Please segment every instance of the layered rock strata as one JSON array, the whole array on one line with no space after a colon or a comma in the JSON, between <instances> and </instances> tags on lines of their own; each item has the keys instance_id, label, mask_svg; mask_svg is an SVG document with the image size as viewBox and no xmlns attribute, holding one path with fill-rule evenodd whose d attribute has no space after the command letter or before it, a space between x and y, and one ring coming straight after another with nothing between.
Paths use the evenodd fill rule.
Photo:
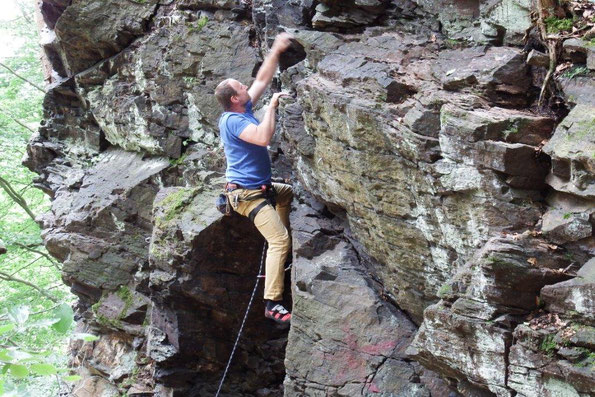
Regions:
<instances>
[{"instance_id":1,"label":"layered rock strata","mask_svg":"<svg viewBox=\"0 0 595 397\"><path fill-rule=\"evenodd\" d=\"M218 106L212 93L217 83L230 76L249 84L276 32L286 29L296 36L295 44L280 60L281 71L271 87L293 94L280 105L278 133L270 149L278 176L292 177L296 193L292 211L293 265L286 296L293 301L293 324L288 334L263 320L260 289L223 390L223 395L255 395L542 396L593 396L593 253L595 142L593 75L557 78L565 106L553 112L537 111L535 104L547 65L519 48L530 22L531 2L508 0L487 2L354 0L348 1L271 0L71 1L43 0L40 8L47 26L43 47L55 72L45 100L43 125L28 146L26 165L40 174L36 184L53 198L51 211L41 218L44 240L51 254L64 263L64 280L80 298L77 307L78 329L101 335L97 343L72 343L73 362L84 376L76 395L214 395L255 283L263 241L254 227L240 216L222 217L212 205L223 179L224 159L217 135ZM565 44L562 56L585 69L592 68L590 44L579 41Z\"/></svg>"}]
</instances>

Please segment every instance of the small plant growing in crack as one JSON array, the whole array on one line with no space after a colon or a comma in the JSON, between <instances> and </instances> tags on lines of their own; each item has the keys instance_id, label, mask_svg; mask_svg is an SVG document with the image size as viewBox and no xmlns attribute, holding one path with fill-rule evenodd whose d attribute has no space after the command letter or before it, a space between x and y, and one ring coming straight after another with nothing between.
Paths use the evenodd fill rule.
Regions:
<instances>
[{"instance_id":1,"label":"small plant growing in crack","mask_svg":"<svg viewBox=\"0 0 595 397\"><path fill-rule=\"evenodd\" d=\"M562 77L570 79L572 79L579 76L584 76L589 74L589 69L585 66L576 66L566 71L562 74Z\"/></svg>"},{"instance_id":2,"label":"small plant growing in crack","mask_svg":"<svg viewBox=\"0 0 595 397\"><path fill-rule=\"evenodd\" d=\"M552 335L546 335L540 344L539 348L549 356L553 355L557 348L557 344L554 340L554 336Z\"/></svg>"},{"instance_id":3,"label":"small plant growing in crack","mask_svg":"<svg viewBox=\"0 0 595 397\"><path fill-rule=\"evenodd\" d=\"M200 32L207 24L209 20L207 16L201 16L191 28L189 28L189 32L191 33L196 32Z\"/></svg>"}]
</instances>

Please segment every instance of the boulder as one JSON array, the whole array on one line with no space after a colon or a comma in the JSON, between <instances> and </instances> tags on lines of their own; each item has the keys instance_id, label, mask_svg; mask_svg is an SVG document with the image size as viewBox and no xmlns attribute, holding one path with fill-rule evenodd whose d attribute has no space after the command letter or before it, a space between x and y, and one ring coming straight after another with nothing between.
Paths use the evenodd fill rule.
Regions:
<instances>
[{"instance_id":1,"label":"boulder","mask_svg":"<svg viewBox=\"0 0 595 397\"><path fill-rule=\"evenodd\" d=\"M365 265L357 251L340 233L346 225L341 217L327 216L304 204L291 215L294 244L293 270L292 275L293 316L286 355L286 365L285 396L315 395L337 395L346 396L378 393L385 395L429 396L431 388L448 389L445 384L427 385L421 377L421 367L407 361L404 351L414 334L416 327L400 310L382 298L374 287L376 283L361 272Z\"/></svg>"},{"instance_id":2,"label":"boulder","mask_svg":"<svg viewBox=\"0 0 595 397\"><path fill-rule=\"evenodd\" d=\"M595 151L595 121L593 117L595 106L579 104L572 109L568 115L557 127L553 136L543 148L544 152L551 156L552 160L553 172L547 177L546 182L556 190L569 193L589 199L595 198L595 185L593 178L593 174L595 170L595 159L593 155Z\"/></svg>"},{"instance_id":3,"label":"boulder","mask_svg":"<svg viewBox=\"0 0 595 397\"><path fill-rule=\"evenodd\" d=\"M562 76L558 80L566 101L571 104L574 105L580 104L590 106L595 106L595 83L592 77L586 76L574 76L573 78L569 78Z\"/></svg>"},{"instance_id":4,"label":"boulder","mask_svg":"<svg viewBox=\"0 0 595 397\"><path fill-rule=\"evenodd\" d=\"M227 10L236 9L240 9L245 7L245 2L241 0L182 0L178 2L180 8L185 9L197 10L206 9L223 9Z\"/></svg>"},{"instance_id":5,"label":"boulder","mask_svg":"<svg viewBox=\"0 0 595 397\"><path fill-rule=\"evenodd\" d=\"M586 350L577 350L573 357L568 355L568 351L573 349L572 338L579 326L571 326L569 322L561 320L557 315L545 314L532 320L526 324L521 325L514 331L515 344L510 348L509 385L521 396L543 395L548 396L583 396L592 393L592 379L595 374L592 363L592 351Z\"/></svg>"},{"instance_id":6,"label":"boulder","mask_svg":"<svg viewBox=\"0 0 595 397\"><path fill-rule=\"evenodd\" d=\"M145 33L158 6L158 0L135 1L123 2L116 0L108 0L98 3L94 0L80 0L72 3L63 11L56 23L54 28L61 49L62 61L68 75L71 76L90 67L99 61L107 58L119 52L131 44L133 40ZM110 10L109 15L101 10Z\"/></svg>"},{"instance_id":7,"label":"boulder","mask_svg":"<svg viewBox=\"0 0 595 397\"><path fill-rule=\"evenodd\" d=\"M102 289L113 290L131 280L135 271L147 261L148 240L150 236L151 214L149 205L157 191L154 178L170 163L162 158L143 159L141 155L114 148L102 153L93 167L71 175L64 189L57 193L52 204L52 213L43 218L44 228L43 238L48 251L63 263L63 279L81 296L92 303L97 301Z\"/></svg>"},{"instance_id":8,"label":"boulder","mask_svg":"<svg viewBox=\"0 0 595 397\"><path fill-rule=\"evenodd\" d=\"M595 56L595 45L591 44L589 41L576 38L572 38L564 41L563 46L563 53L564 57L573 63L584 64L586 63L588 68L593 69L595 68L595 64L593 60Z\"/></svg>"},{"instance_id":9,"label":"boulder","mask_svg":"<svg viewBox=\"0 0 595 397\"><path fill-rule=\"evenodd\" d=\"M387 6L387 2L380 0L351 0L344 2L331 1L322 1L315 7L315 13L312 18L312 25L314 29L340 31L352 28L356 28L376 23L383 14Z\"/></svg>"},{"instance_id":10,"label":"boulder","mask_svg":"<svg viewBox=\"0 0 595 397\"><path fill-rule=\"evenodd\" d=\"M498 104L509 107L527 105L527 98L526 92L530 85L530 80L524 54L519 50L509 47L483 47L479 46L455 50L442 51L437 62L433 67L434 76L441 81L443 88L450 91L458 91L472 87L478 87L485 90L485 96ZM469 60L465 64L460 64L461 57Z\"/></svg>"},{"instance_id":11,"label":"boulder","mask_svg":"<svg viewBox=\"0 0 595 397\"><path fill-rule=\"evenodd\" d=\"M593 326L595 325L595 259L591 259L584 264L576 274L576 278L552 285L548 285L542 289L541 294L542 298L546 304L547 311L563 314L567 313L572 317L580 317L582 322L586 322ZM593 345L589 347L593 350Z\"/></svg>"},{"instance_id":12,"label":"boulder","mask_svg":"<svg viewBox=\"0 0 595 397\"><path fill-rule=\"evenodd\" d=\"M80 384L94 394L186 396L215 395L256 281L263 241L248 219L216 213L212 202L220 190L225 162L216 124L221 111L212 93L218 82L231 76L249 85L278 31L293 32L296 44L282 57L270 91L289 91L278 110L278 130L269 149L277 176L292 179L295 191L292 216L293 268L286 281L287 303L293 306L293 324L288 334L263 319L259 288L222 391L227 396L335 395L484 396L587 395L593 388L591 365L593 338L591 282L575 276L576 267L593 257L593 170L589 123L593 112L592 75L554 75L566 103L546 112L533 108L544 71L544 55L533 53L527 62L520 38L531 23L527 0L462 1L386 0L207 0L151 1L42 0L42 12L49 29L43 45L57 74L44 100L44 121L28 146L25 164L40 175L36 184L53 197L51 211L40 218L47 250L64 263L63 277L80 299L76 307L78 328L101 336L93 343L78 341L72 347L73 363L85 377Z\"/></svg>"},{"instance_id":13,"label":"boulder","mask_svg":"<svg viewBox=\"0 0 595 397\"><path fill-rule=\"evenodd\" d=\"M550 60L548 55L538 51L534 49L532 49L527 56L527 64L534 66L546 68L550 68L549 67Z\"/></svg>"},{"instance_id":14,"label":"boulder","mask_svg":"<svg viewBox=\"0 0 595 397\"><path fill-rule=\"evenodd\" d=\"M560 210L553 209L545 213L542 220L542 231L547 238L558 244L576 241L588 237L592 236L592 227L589 221L589 214L585 212L578 213L564 212Z\"/></svg>"},{"instance_id":15,"label":"boulder","mask_svg":"<svg viewBox=\"0 0 595 397\"><path fill-rule=\"evenodd\" d=\"M442 24L445 34L452 39L476 41L482 43L486 42L495 44L518 45L522 44L525 31L531 26L531 2L527 0L499 0L488 2L444 0L439 1L417 0L415 2L422 6L426 11L435 14Z\"/></svg>"},{"instance_id":16,"label":"boulder","mask_svg":"<svg viewBox=\"0 0 595 397\"><path fill-rule=\"evenodd\" d=\"M70 4L72 0L43 0L39 5L44 22L50 29L54 29L55 24L57 20L64 11Z\"/></svg>"}]
</instances>

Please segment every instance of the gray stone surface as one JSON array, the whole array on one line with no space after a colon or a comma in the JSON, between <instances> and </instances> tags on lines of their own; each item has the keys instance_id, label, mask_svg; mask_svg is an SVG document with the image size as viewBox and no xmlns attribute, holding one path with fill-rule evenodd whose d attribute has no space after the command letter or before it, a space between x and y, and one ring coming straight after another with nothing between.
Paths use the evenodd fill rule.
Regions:
<instances>
[{"instance_id":1,"label":"gray stone surface","mask_svg":"<svg viewBox=\"0 0 595 397\"><path fill-rule=\"evenodd\" d=\"M595 116L595 106L586 104L577 104L557 127L555 133L542 150L550 155L554 164L561 171L549 174L546 182L556 190L565 192L593 200L595 196L595 185L593 177L595 170Z\"/></svg>"},{"instance_id":2,"label":"gray stone surface","mask_svg":"<svg viewBox=\"0 0 595 397\"><path fill-rule=\"evenodd\" d=\"M567 279L567 275L560 272L568 263L567 259L551 250L544 241L536 240L526 233L511 241L504 237L492 239L448 282L443 285L439 291L442 301L427 308L424 313L424 321L407 353L427 367L450 377L464 379L499 396L511 396L514 392L507 386L508 356L510 347L513 343L512 333L516 325L521 322L529 312L537 308L539 291L545 285Z\"/></svg>"},{"instance_id":3,"label":"gray stone surface","mask_svg":"<svg viewBox=\"0 0 595 397\"><path fill-rule=\"evenodd\" d=\"M324 215L310 207L308 201L291 214L294 254L292 279L294 286L292 290L294 316L288 339L286 366L285 395L291 396L314 395L338 395L345 396L374 394L385 395L430 396L430 390L437 386L427 385L420 377L422 368L407 361L404 350L415 333L416 327L401 311L383 298L378 289L379 285L362 271L366 263L350 242L341 235L346 225L342 217ZM438 386L445 392L449 388L443 384Z\"/></svg>"},{"instance_id":4,"label":"gray stone surface","mask_svg":"<svg viewBox=\"0 0 595 397\"><path fill-rule=\"evenodd\" d=\"M529 53L527 57L527 64L531 65L532 66L536 66L546 68L548 68L550 60L548 55L534 49L529 52Z\"/></svg>"},{"instance_id":5,"label":"gray stone surface","mask_svg":"<svg viewBox=\"0 0 595 397\"><path fill-rule=\"evenodd\" d=\"M424 60L434 58L431 45L422 46L424 37L406 37L390 32L368 38L359 42L324 47L316 65L316 73L297 81L297 103L290 108L302 108L304 128L300 128L299 117L292 111L285 136L297 143L297 151L301 154L294 165L308 190L316 193L324 201L338 205L346 210L353 232L371 254L383 264L377 271L401 307L420 322L425 306L436 299L436 292L448 277L453 265L461 264L475 248L485 242L491 228L520 228L536 223L540 212L527 201L523 211L502 211L503 207L512 207L511 198L528 194L497 187L504 183L494 172L504 173L510 177L512 187L519 186L518 178L525 178L524 188L541 189L548 167L547 161L535 156L535 147L552 132L553 122L547 118L520 112L486 106L484 99L474 95L458 95L443 90L436 74ZM526 85L526 68L518 51L506 49L480 50L474 54L491 65L489 71L483 71L483 62L469 68L469 73L476 75L485 96L497 98L492 87L503 84ZM452 50L438 68L445 68L455 58ZM299 35L301 41L319 40L319 36ZM493 206L484 196L485 192L498 204ZM462 225L467 225L468 231L457 234ZM435 192L446 194L439 203ZM409 189L395 189L404 184L410 185ZM405 62L410 65L405 69L398 66ZM303 44L307 51L315 45ZM339 68L340 64L349 64L350 68ZM477 131L474 139L468 129ZM469 211L459 211L463 205Z\"/></svg>"},{"instance_id":6,"label":"gray stone surface","mask_svg":"<svg viewBox=\"0 0 595 397\"><path fill-rule=\"evenodd\" d=\"M169 17L160 19L157 28L137 42L133 51L124 51L93 70L80 74L76 78L80 94L88 98L90 111L105 134L106 140L127 150L144 152L157 155L164 154L174 158L180 157L182 142L199 142L213 147L217 142L217 121L220 111L219 106L213 95L214 89L219 82L231 75L246 84L250 83L255 66L258 62L257 52L250 42L250 28L234 22L218 23L210 13L199 18L190 11L176 11Z\"/></svg>"},{"instance_id":7,"label":"gray stone surface","mask_svg":"<svg viewBox=\"0 0 595 397\"><path fill-rule=\"evenodd\" d=\"M149 272L148 281L153 303L150 314L150 326L147 330L147 354L155 363L155 380L165 386L171 394L214 395L230 354L256 279L263 245L262 237L248 220L238 215L225 217L213 206L222 179L214 179L211 185L191 187L171 187L160 190L154 201L154 227L149 250ZM223 391L224 395L250 394L259 389L271 389L271 395L280 395L278 388L284 377L283 359L287 332L275 328L263 318L262 286L256 298L230 372ZM197 367L201 368L199 377L195 377Z\"/></svg>"},{"instance_id":8,"label":"gray stone surface","mask_svg":"<svg viewBox=\"0 0 595 397\"><path fill-rule=\"evenodd\" d=\"M595 258L592 258L580 268L575 277L571 280L556 284L547 286L542 289L541 294L546 304L546 308L551 312L564 314L568 313L575 318L579 317L583 321L595 327Z\"/></svg>"},{"instance_id":9,"label":"gray stone surface","mask_svg":"<svg viewBox=\"0 0 595 397\"><path fill-rule=\"evenodd\" d=\"M293 292L293 325L288 335L262 319L262 304L257 298L223 392L229 396L329 395L434 396L587 396L594 387L591 362L593 348L592 285L578 269L595 255L592 146L593 76L554 77L565 106L537 110L536 102L544 69L518 47L530 22L528 1L322 0L191 0L157 1L43 0L40 6L49 31L42 44L57 78L45 97L43 124L28 146L25 164L40 175L35 183L53 198L51 211L40 218L48 250L64 264L64 278L80 298L77 306L78 326L102 335L98 343L71 346L89 393L172 396L214 395L250 293L260 255L261 239L246 218L221 216L212 206L225 166L216 126L220 110L212 94L217 83L228 76L249 84L277 32L285 29L295 34L295 45L283 56L271 89L291 92L278 109L278 130L270 150L278 177L292 177L296 191L293 207L293 270L286 289ZM582 47L574 54L589 67L589 52Z\"/></svg>"},{"instance_id":10,"label":"gray stone surface","mask_svg":"<svg viewBox=\"0 0 595 397\"><path fill-rule=\"evenodd\" d=\"M595 374L589 354L589 350L584 350L571 361L561 355L564 345L573 347L572 335L583 327L578 325L570 326L569 322L561 321L557 316L547 315L535 319L526 325L520 325L515 331L514 335L516 342L510 349L510 361L508 378L510 386L521 396L585 396L589 396L593 394L592 381Z\"/></svg>"},{"instance_id":11,"label":"gray stone surface","mask_svg":"<svg viewBox=\"0 0 595 397\"><path fill-rule=\"evenodd\" d=\"M146 32L151 19L158 5L159 0L131 1L107 0L100 2L93 0L80 0L73 2L63 11L56 23L54 28L61 51L62 61L68 75L71 76L88 68L96 63L117 53L128 46L133 40Z\"/></svg>"},{"instance_id":12,"label":"gray stone surface","mask_svg":"<svg viewBox=\"0 0 595 397\"><path fill-rule=\"evenodd\" d=\"M151 227L151 214L150 205L158 188L155 178L169 163L164 158L143 159L141 155L114 148L104 152L98 157L94 166L69 173L63 189L57 192L52 203L52 212L42 218L44 230L42 237L49 252L63 263L63 279L79 292L94 295L103 289L112 290L129 281L136 270L145 263Z\"/></svg>"},{"instance_id":13,"label":"gray stone surface","mask_svg":"<svg viewBox=\"0 0 595 397\"><path fill-rule=\"evenodd\" d=\"M416 0L426 11L436 15L442 24L445 32L450 38L482 42L513 44L521 44L526 29L531 26L531 2L527 0L507 0L483 1L467 0L463 1L449 0L434 1L426 0Z\"/></svg>"},{"instance_id":14,"label":"gray stone surface","mask_svg":"<svg viewBox=\"0 0 595 397\"><path fill-rule=\"evenodd\" d=\"M561 244L578 240L592 236L592 227L589 221L589 213L584 212L576 213L564 212L560 210L550 210L543 215L542 222L542 231L546 237L556 243Z\"/></svg>"}]
</instances>

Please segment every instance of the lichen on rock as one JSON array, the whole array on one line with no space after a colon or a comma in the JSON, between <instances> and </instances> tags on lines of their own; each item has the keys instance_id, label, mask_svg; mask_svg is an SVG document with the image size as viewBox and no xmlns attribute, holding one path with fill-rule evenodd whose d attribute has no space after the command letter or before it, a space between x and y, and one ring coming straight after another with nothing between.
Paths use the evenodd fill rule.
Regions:
<instances>
[{"instance_id":1,"label":"lichen on rock","mask_svg":"<svg viewBox=\"0 0 595 397\"><path fill-rule=\"evenodd\" d=\"M279 106L277 134L269 147L277 177L291 178L296 198L292 205L292 268L286 279L286 299L294 307L290 333L273 327L263 317L259 290L221 394L231 396L356 396L589 396L593 394L593 271L595 208L592 51L581 41L568 41L562 48L563 59L582 64L587 72L577 76L557 75L557 108L535 109L548 55L519 48L531 21L532 4L524 0L469 1L381 0L265 0L81 1L43 0L40 5L47 30L42 48L56 73L45 97L42 127L29 143L25 164L40 175L35 184L53 197L51 210L40 218L47 250L63 263L63 279L77 295L77 328L101 335L95 344L72 343L72 359L83 377L79 385L91 395L114 394L169 396L215 395L253 289L264 240L245 217L220 215L213 203L224 182L224 157L219 142L217 121L221 111L212 93L218 83L229 76L249 85L278 30L292 32L296 44L282 58L271 89L292 93Z\"/></svg>"}]
</instances>

